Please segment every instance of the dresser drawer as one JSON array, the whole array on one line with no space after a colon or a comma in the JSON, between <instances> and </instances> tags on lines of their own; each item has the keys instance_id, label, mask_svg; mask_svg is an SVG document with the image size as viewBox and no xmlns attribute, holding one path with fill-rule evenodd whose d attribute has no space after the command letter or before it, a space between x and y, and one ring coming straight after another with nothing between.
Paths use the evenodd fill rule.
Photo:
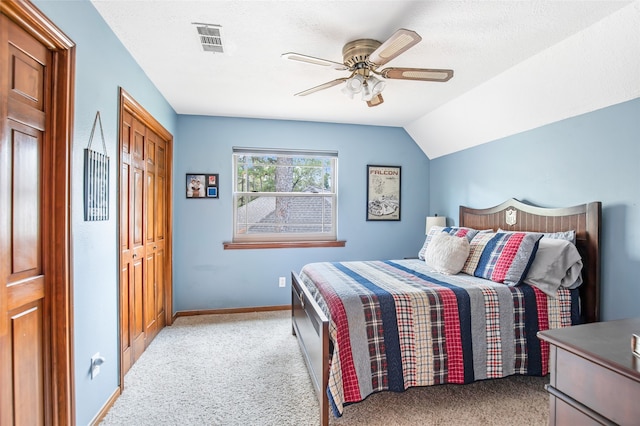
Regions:
<instances>
[{"instance_id":1,"label":"dresser drawer","mask_svg":"<svg viewBox=\"0 0 640 426\"><path fill-rule=\"evenodd\" d=\"M554 387L561 392L576 400L615 423L623 425L632 424L637 424L640 419L640 383L629 378L563 349L557 347L555 365L555 382Z\"/></svg>"},{"instance_id":2,"label":"dresser drawer","mask_svg":"<svg viewBox=\"0 0 640 426\"><path fill-rule=\"evenodd\" d=\"M553 419L551 424L560 425L569 425L592 426L601 426L601 423L588 416L569 404L558 398L551 396L552 400L551 404L555 407L555 412L552 412Z\"/></svg>"}]
</instances>

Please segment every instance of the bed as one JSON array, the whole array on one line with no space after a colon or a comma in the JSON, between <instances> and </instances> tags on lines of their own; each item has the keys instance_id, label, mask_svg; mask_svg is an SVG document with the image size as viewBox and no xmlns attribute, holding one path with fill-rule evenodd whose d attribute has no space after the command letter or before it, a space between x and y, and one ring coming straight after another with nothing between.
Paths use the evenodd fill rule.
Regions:
<instances>
[{"instance_id":1,"label":"bed","mask_svg":"<svg viewBox=\"0 0 640 426\"><path fill-rule=\"evenodd\" d=\"M596 202L565 208L541 208L510 199L493 208L477 209L461 206L457 230L475 230L474 234L523 236L525 232L555 234L572 232L581 264L581 285L574 289L561 287L553 294L528 284L491 281L496 276L478 277L466 274L442 274L435 272L421 259L408 259L344 262L322 262L305 265L300 272L292 271L292 332L296 335L319 401L321 423L328 426L330 410L339 417L346 405L362 400L372 393L383 390L402 391L410 387L454 383L466 383L516 374L546 375L548 371L548 346L536 338L536 331L567 326L581 322L594 322L599 320L599 250L601 202ZM540 234L525 234L534 239L537 251ZM356 300L359 307L350 307L348 299ZM473 252L474 241L491 238L469 238Z\"/></svg>"}]
</instances>

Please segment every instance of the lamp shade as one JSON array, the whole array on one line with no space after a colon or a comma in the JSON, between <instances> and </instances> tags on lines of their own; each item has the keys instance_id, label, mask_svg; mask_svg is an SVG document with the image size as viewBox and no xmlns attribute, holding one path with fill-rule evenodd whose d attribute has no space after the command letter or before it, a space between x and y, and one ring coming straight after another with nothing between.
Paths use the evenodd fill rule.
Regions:
<instances>
[{"instance_id":1,"label":"lamp shade","mask_svg":"<svg viewBox=\"0 0 640 426\"><path fill-rule=\"evenodd\" d=\"M445 227L446 225L446 217L442 216L434 216L432 217L426 217L426 229L425 233L427 234L431 228L431 227L436 226L440 226Z\"/></svg>"}]
</instances>

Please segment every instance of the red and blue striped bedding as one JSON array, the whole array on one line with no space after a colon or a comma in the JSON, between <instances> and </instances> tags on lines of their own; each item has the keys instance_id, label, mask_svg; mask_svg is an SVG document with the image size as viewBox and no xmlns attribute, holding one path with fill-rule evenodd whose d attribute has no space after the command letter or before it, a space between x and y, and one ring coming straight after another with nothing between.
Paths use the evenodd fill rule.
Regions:
<instances>
[{"instance_id":1,"label":"red and blue striped bedding","mask_svg":"<svg viewBox=\"0 0 640 426\"><path fill-rule=\"evenodd\" d=\"M561 288L554 298L529 285L510 286L463 274L451 276L430 272L423 261L412 259L403 260L311 263L302 268L300 276L330 319L329 330L333 349L330 368L328 395L335 414L341 416L345 404L361 401L372 393L385 390L403 391L410 387L450 383L468 383L478 380L503 377L514 374L545 375L548 371L548 344L537 339L536 334L539 330L568 326L577 321L577 292Z\"/></svg>"}]
</instances>

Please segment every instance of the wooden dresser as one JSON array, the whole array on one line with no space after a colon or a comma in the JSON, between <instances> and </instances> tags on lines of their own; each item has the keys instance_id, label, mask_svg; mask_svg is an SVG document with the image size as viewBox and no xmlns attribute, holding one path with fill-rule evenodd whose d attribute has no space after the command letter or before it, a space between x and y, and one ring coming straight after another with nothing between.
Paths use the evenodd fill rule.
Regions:
<instances>
[{"instance_id":1,"label":"wooden dresser","mask_svg":"<svg viewBox=\"0 0 640 426\"><path fill-rule=\"evenodd\" d=\"M550 396L550 425L595 425L599 424L640 425L640 358L633 355L631 347L631 337L634 333L640 336L640 318L587 324L561 329L549 330L537 333L539 338L550 343L550 384L546 386Z\"/></svg>"}]
</instances>

